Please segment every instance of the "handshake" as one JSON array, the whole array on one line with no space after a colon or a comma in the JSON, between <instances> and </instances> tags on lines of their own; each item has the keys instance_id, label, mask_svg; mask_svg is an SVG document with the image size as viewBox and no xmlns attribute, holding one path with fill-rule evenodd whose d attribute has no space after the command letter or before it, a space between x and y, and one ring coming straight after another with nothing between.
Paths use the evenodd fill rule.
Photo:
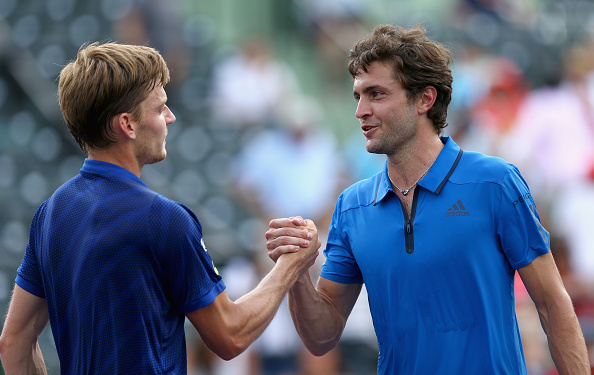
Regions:
<instances>
[{"instance_id":1,"label":"handshake","mask_svg":"<svg viewBox=\"0 0 594 375\"><path fill-rule=\"evenodd\" d=\"M268 255L274 262L283 261L292 262L293 266L298 270L300 274L309 269L314 263L318 255L318 251L321 245L318 238L317 228L312 220L308 220L298 217L281 218L270 221L269 228L266 233Z\"/></svg>"}]
</instances>

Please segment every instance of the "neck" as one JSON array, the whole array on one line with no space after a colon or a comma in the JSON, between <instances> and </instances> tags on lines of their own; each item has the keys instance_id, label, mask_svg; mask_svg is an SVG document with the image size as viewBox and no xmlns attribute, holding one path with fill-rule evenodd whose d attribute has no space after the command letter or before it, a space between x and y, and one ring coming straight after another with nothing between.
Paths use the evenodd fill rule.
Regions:
<instances>
[{"instance_id":1,"label":"neck","mask_svg":"<svg viewBox=\"0 0 594 375\"><path fill-rule=\"evenodd\" d=\"M92 160L96 160L106 162L117 165L130 171L140 178L142 170L142 166L128 149L117 144L114 144L103 149L89 151L88 158Z\"/></svg>"},{"instance_id":2,"label":"neck","mask_svg":"<svg viewBox=\"0 0 594 375\"><path fill-rule=\"evenodd\" d=\"M418 142L407 149L405 153L401 152L394 154L388 156L388 175L391 180L393 185L396 185L400 191L415 187L414 186L428 171L440 153L444 146L439 136L428 138L425 142Z\"/></svg>"}]
</instances>

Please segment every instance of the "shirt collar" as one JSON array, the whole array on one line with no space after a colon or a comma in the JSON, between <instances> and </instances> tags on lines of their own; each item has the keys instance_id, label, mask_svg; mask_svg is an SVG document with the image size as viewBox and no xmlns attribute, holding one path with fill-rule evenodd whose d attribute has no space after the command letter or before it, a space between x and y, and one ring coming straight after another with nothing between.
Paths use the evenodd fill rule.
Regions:
<instances>
[{"instance_id":1,"label":"shirt collar","mask_svg":"<svg viewBox=\"0 0 594 375\"><path fill-rule=\"evenodd\" d=\"M438 195L441 190L455 169L463 152L458 145L449 137L441 137L444 146L434 163L426 175L416 184ZM377 186L375 202L379 202L387 195L389 191L393 191L392 187L389 181L387 167L387 162L386 162Z\"/></svg>"},{"instance_id":2,"label":"shirt collar","mask_svg":"<svg viewBox=\"0 0 594 375\"><path fill-rule=\"evenodd\" d=\"M106 162L95 160L90 159L86 158L80 172L85 172L120 177L140 184L146 187L148 187L140 178L128 170L124 168L114 164Z\"/></svg>"}]
</instances>

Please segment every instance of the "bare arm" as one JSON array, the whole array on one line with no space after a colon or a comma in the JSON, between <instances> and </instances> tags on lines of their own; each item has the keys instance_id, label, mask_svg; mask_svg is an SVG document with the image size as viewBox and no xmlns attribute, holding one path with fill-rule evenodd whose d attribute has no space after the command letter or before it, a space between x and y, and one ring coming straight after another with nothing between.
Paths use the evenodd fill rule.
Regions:
<instances>
[{"instance_id":1,"label":"bare arm","mask_svg":"<svg viewBox=\"0 0 594 375\"><path fill-rule=\"evenodd\" d=\"M348 317L354 306L362 288L362 284L342 284L320 277L316 288L313 284L308 274L302 274L289 292L289 309L297 331L305 345L312 354L320 356L328 352L336 346L343 332ZM282 254L301 251L306 234L301 229L303 225L303 219L299 217L272 220L266 234L269 257L275 261Z\"/></svg>"},{"instance_id":2,"label":"bare arm","mask_svg":"<svg viewBox=\"0 0 594 375\"><path fill-rule=\"evenodd\" d=\"M36 296L15 285L8 313L0 339L0 356L4 370L7 375L14 374L48 374L38 342L38 338L49 322L46 300Z\"/></svg>"},{"instance_id":3,"label":"bare arm","mask_svg":"<svg viewBox=\"0 0 594 375\"><path fill-rule=\"evenodd\" d=\"M302 275L289 291L289 309L297 331L303 342L310 352L317 356L321 356L336 347L343 332L348 318L361 291L362 284L342 284L320 277L316 289L308 275Z\"/></svg>"},{"instance_id":4,"label":"bare arm","mask_svg":"<svg viewBox=\"0 0 594 375\"><path fill-rule=\"evenodd\" d=\"M573 375L584 374L591 374L590 366L585 341L570 298L565 289L551 253L547 253L538 257L528 265L520 269L519 273L529 293L537 308L542 326L547 336L550 351L554 362L560 375L569 374Z\"/></svg>"},{"instance_id":5,"label":"bare arm","mask_svg":"<svg viewBox=\"0 0 594 375\"><path fill-rule=\"evenodd\" d=\"M274 267L255 289L233 302L229 298L226 291L221 292L212 304L186 315L193 324L210 350L225 360L230 360L242 352L261 335L273 318L289 289L301 274L306 272L313 264L318 254L319 244L314 226L313 238L309 241L302 241L302 245L309 244L309 246L294 254L281 255Z\"/></svg>"}]
</instances>

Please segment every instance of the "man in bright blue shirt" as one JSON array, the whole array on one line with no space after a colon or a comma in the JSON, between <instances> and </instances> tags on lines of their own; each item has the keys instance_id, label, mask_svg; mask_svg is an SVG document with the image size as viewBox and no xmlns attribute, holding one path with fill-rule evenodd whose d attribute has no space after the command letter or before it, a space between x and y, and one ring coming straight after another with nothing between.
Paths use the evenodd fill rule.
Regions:
<instances>
[{"instance_id":1,"label":"man in bright blue shirt","mask_svg":"<svg viewBox=\"0 0 594 375\"><path fill-rule=\"evenodd\" d=\"M438 362L448 367L438 373L525 373L526 369L521 358L522 349L513 309L515 302L510 290L516 269L523 267L539 256L548 252L548 235L530 209L533 203L528 197L525 204L512 204L519 197L530 195L527 187L515 168L498 159L471 152L462 152L453 140L446 138L444 147L430 170L418 184L424 189L415 189L410 216L404 212L387 177L387 169L347 189L338 199L325 254L329 257L322 270L321 277L341 283L366 284L380 350L379 373L433 373ZM484 345L472 345L460 350L469 340L469 336L485 337ZM425 360L428 352L440 360ZM500 243L509 243L504 252L500 250ZM501 353L495 359L490 353Z\"/></svg>"},{"instance_id":2,"label":"man in bright blue shirt","mask_svg":"<svg viewBox=\"0 0 594 375\"><path fill-rule=\"evenodd\" d=\"M64 119L76 141L87 156L79 175L64 184L37 210L32 222L30 236L23 261L17 272L16 284L0 341L0 357L6 374L46 373L37 339L50 321L63 374L187 374L184 321L187 316L209 349L224 359L233 358L247 348L267 327L292 283L314 263L319 245L314 233L301 244L310 247L300 255L284 256L256 288L234 302L230 300L204 244L201 223L189 208L152 191L140 179L143 166L163 160L166 155L165 143L168 127L176 118L166 105L167 99L164 87L169 80L169 71L161 55L153 48L112 43L93 43L80 49L76 60L66 65L60 74L58 93Z\"/></svg>"},{"instance_id":3,"label":"man in bright blue shirt","mask_svg":"<svg viewBox=\"0 0 594 375\"><path fill-rule=\"evenodd\" d=\"M516 168L500 159L462 150L449 138L440 136L444 127L452 91L451 56L447 49L426 37L421 27L407 29L386 25L377 27L371 35L355 44L349 55L349 71L354 79L354 97L358 103L355 115L360 121L368 152L387 155L387 162L383 171L346 189L338 199L330 227L324 263L316 288L309 277L300 277L289 293L289 305L297 330L306 346L314 355L322 355L336 346L364 282L379 346L378 374L527 374L514 308L514 273L518 271L539 312L553 358L560 374L590 374L590 368L584 339L571 303L549 250L549 234L542 226L528 187ZM269 255L273 259L286 252L300 251L298 243L305 234L301 217L272 220L267 234Z\"/></svg>"}]
</instances>

